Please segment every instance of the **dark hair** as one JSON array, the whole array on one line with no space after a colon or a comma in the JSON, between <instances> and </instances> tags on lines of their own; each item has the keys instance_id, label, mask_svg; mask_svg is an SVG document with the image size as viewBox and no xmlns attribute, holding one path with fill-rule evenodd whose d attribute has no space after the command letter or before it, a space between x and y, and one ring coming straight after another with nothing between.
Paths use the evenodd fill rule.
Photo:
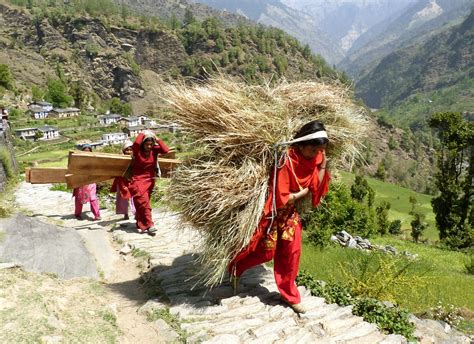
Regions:
<instances>
[{"instance_id":1,"label":"dark hair","mask_svg":"<svg viewBox=\"0 0 474 344\"><path fill-rule=\"evenodd\" d=\"M316 120L309 122L302 126L300 130L298 131L294 137L294 139L295 139L320 131L326 131L326 130L323 123L317 120ZM295 143L295 145L323 145L329 143L329 139L327 138L317 138L311 140Z\"/></svg>"}]
</instances>

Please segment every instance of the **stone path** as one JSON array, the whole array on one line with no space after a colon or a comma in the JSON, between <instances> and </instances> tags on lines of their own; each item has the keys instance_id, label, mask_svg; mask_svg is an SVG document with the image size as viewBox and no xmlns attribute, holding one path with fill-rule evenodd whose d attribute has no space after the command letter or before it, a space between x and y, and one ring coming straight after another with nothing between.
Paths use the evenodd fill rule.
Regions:
<instances>
[{"instance_id":1,"label":"stone path","mask_svg":"<svg viewBox=\"0 0 474 344\"><path fill-rule=\"evenodd\" d=\"M101 210L103 220L99 222L85 221L80 222L72 218L73 203L69 194L49 191L48 186L22 184L18 192L17 202L26 209L37 209L27 195L38 194L38 202L44 202L45 206L38 216L46 216L50 220L60 220L62 225L105 233L126 246L145 251L149 254L149 271L143 277L150 286L158 287L160 296L147 302L138 311L143 314L149 314L155 311L168 311L180 320L180 330L173 329L160 318L153 325L169 342L184 341L191 343L361 343L407 343L406 339L398 335L384 335L372 324L365 322L359 317L352 315L351 306L341 307L334 304L326 304L322 298L314 297L301 286L302 303L307 310L306 314L298 316L280 300L275 283L272 270L263 266L259 266L246 272L241 279L240 294L234 296L230 285L226 282L212 290L196 287L193 278L194 273L199 267L196 262L196 258L199 253L200 235L195 229L180 225L179 215L154 209L153 216L158 229L157 235L153 237L136 233L133 223L117 223L120 218L106 210ZM105 264L109 258L104 258L101 264ZM447 341L451 342L470 343L465 341Z\"/></svg>"},{"instance_id":2,"label":"stone path","mask_svg":"<svg viewBox=\"0 0 474 344\"><path fill-rule=\"evenodd\" d=\"M234 296L232 289L227 283L211 290L194 286L193 273L199 268L194 260L198 255L200 236L193 228L183 228L179 223L179 217L175 214L155 211L153 215L159 231L155 237L135 233L131 226L126 228L116 228L113 233L115 239L146 251L150 254L149 262L151 271L147 276L149 283L158 284L162 294L160 298L148 301L139 311L147 313L169 307L171 313L181 319L181 329L186 331L187 342L192 343L359 343L406 343L405 337L395 335L386 336L378 331L375 325L365 322L359 317L352 315L350 307L342 307L326 304L322 298L310 296L303 286L299 288L303 296L302 302L308 311L305 315L298 316L280 300L275 283L272 270L263 266L257 267L246 272L241 279L241 294Z\"/></svg>"}]
</instances>

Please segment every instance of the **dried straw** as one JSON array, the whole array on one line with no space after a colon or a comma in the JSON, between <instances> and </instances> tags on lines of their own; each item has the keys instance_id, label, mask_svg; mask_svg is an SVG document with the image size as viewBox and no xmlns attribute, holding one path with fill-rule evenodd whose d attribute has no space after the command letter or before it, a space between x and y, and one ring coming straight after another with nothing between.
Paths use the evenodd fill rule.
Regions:
<instances>
[{"instance_id":1,"label":"dried straw","mask_svg":"<svg viewBox=\"0 0 474 344\"><path fill-rule=\"evenodd\" d=\"M220 76L198 85L170 85L164 92L164 99L168 103L172 119L193 135L196 140L197 153L179 168L173 175L167 195L168 201L182 209L183 218L202 231L205 240L200 262L203 268L198 272L203 283L212 286L222 282L227 265L234 255L247 245L260 220L267 195L269 173L273 164L275 149L282 150L286 147L274 148L277 143L290 140L302 125L316 118L325 123L331 143L328 155L334 164L342 165L350 163L358 153L357 148L368 126L362 110L353 104L350 91L346 87L313 82L281 83L275 86L252 86Z\"/></svg>"}]
</instances>

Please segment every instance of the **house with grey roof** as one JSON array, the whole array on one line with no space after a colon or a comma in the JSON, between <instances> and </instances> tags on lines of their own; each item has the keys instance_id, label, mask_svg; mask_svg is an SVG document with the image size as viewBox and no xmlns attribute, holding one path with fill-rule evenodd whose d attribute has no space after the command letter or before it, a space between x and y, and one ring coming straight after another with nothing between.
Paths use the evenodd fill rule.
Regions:
<instances>
[{"instance_id":1,"label":"house with grey roof","mask_svg":"<svg viewBox=\"0 0 474 344\"><path fill-rule=\"evenodd\" d=\"M72 107L68 107L70 108L55 108L49 113L49 117L61 119L63 118L67 118L76 117L80 115L80 109Z\"/></svg>"},{"instance_id":2,"label":"house with grey roof","mask_svg":"<svg viewBox=\"0 0 474 344\"><path fill-rule=\"evenodd\" d=\"M58 138L60 136L59 133L59 129L55 127L47 125L44 126L40 127L39 126L38 131L40 131L43 135L44 136L40 139L43 140L50 140Z\"/></svg>"}]
</instances>

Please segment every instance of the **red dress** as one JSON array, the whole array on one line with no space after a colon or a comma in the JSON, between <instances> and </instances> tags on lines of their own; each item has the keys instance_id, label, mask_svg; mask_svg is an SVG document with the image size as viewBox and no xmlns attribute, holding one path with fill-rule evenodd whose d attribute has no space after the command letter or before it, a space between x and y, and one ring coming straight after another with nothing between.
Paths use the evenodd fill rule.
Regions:
<instances>
[{"instance_id":1,"label":"red dress","mask_svg":"<svg viewBox=\"0 0 474 344\"><path fill-rule=\"evenodd\" d=\"M302 225L294 204L287 204L291 193L295 193L307 187L312 195L312 204L315 208L319 203L321 198L327 193L330 177L328 171L324 175L323 181L319 181L319 165L322 161L321 154L310 160L304 158L296 149L290 148L284 164L278 171L275 195L277 214L269 231L273 193L271 189L265 205L263 216L248 246L234 257L229 266L229 272L239 276L247 269L274 259L274 273L277 286L283 298L292 305L302 302L295 281L298 273L301 250L301 239ZM270 180L270 190L273 184Z\"/></svg>"},{"instance_id":2,"label":"red dress","mask_svg":"<svg viewBox=\"0 0 474 344\"><path fill-rule=\"evenodd\" d=\"M161 139L157 139L157 142L150 152L148 157L145 156L144 152L141 148L141 145L145 138L145 133L140 133L135 140L132 147L134 162L132 172L132 176L128 188L132 196L136 211L135 217L137 223L137 227L140 231L144 231L154 226L152 218L151 207L150 202L151 196L155 183L158 154L165 154L169 152L169 149Z\"/></svg>"}]
</instances>

